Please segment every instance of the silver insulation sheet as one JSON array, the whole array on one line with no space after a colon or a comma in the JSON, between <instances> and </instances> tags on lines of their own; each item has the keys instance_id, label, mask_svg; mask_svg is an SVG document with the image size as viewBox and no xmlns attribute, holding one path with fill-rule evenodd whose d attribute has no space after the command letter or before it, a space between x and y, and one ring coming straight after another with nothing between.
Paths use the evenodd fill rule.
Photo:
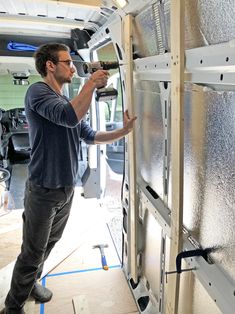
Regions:
<instances>
[{"instance_id":1,"label":"silver insulation sheet","mask_svg":"<svg viewBox=\"0 0 235 314\"><path fill-rule=\"evenodd\" d=\"M212 247L216 249L211 255L211 259L223 268L230 278L235 279L235 195L234 191L235 181L235 92L229 91L215 91L206 87L188 83L185 87L184 152L184 225L194 238L203 248ZM161 94L158 82L148 81L135 81L135 100L137 120L136 125L137 169L138 178L143 179L164 201L164 181L163 177L165 153L164 120L164 108L161 102ZM144 268L142 274L151 283L154 294L158 300L159 290L157 282L151 279L153 275L159 276L159 270L151 262L159 259L159 248L152 250L160 241L160 232L154 240L151 232L158 229L158 224L153 222L151 214L146 221L145 247L144 262L149 266ZM205 300L205 309L209 303L204 290L199 283L195 282L194 293L194 313L198 313L199 304L196 297L201 294ZM171 160L168 166L169 174L168 207L171 208ZM210 307L214 306L212 301ZM150 228L148 225L155 226Z\"/></svg>"},{"instance_id":2,"label":"silver insulation sheet","mask_svg":"<svg viewBox=\"0 0 235 314\"><path fill-rule=\"evenodd\" d=\"M187 83L185 93L185 114L184 127L185 125L184 140L185 144L184 149L184 224L186 228L193 236L204 248L213 247L218 249L212 255L212 259L219 264L228 272L231 277L235 279L235 191L235 105L235 92L229 91L220 92L214 91L208 88ZM171 209L171 186L169 189L169 206Z\"/></svg>"},{"instance_id":3,"label":"silver insulation sheet","mask_svg":"<svg viewBox=\"0 0 235 314\"><path fill-rule=\"evenodd\" d=\"M137 120L136 123L136 140L137 162L137 176L144 180L162 199L163 197L163 174L164 152L164 135L163 124L162 109L160 97L159 83L155 82L143 81L141 82L135 83L135 99Z\"/></svg>"},{"instance_id":4,"label":"silver insulation sheet","mask_svg":"<svg viewBox=\"0 0 235 314\"><path fill-rule=\"evenodd\" d=\"M161 270L161 256L162 234L162 230L160 226L152 214L146 209L143 221L143 230L145 230L145 234L143 238L144 244L144 252L142 258L142 270L141 274L145 279L148 283L149 287L151 287L151 291L157 301L159 301L160 295Z\"/></svg>"},{"instance_id":5,"label":"silver insulation sheet","mask_svg":"<svg viewBox=\"0 0 235 314\"><path fill-rule=\"evenodd\" d=\"M227 42L231 40L235 39L235 0L185 0L185 48L188 49ZM163 1L157 1L138 14L135 18L134 37L134 47L136 55L140 57L145 57L160 54L170 50L170 0Z\"/></svg>"}]
</instances>

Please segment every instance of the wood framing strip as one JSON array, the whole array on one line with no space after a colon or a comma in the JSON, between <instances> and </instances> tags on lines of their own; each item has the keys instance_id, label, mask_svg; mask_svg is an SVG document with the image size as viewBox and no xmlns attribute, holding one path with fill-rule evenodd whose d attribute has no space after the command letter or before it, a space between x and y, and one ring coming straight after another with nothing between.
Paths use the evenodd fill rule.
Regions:
<instances>
[{"instance_id":1,"label":"wood framing strip","mask_svg":"<svg viewBox=\"0 0 235 314\"><path fill-rule=\"evenodd\" d=\"M171 142L172 164L172 194L171 229L171 237L170 254L169 271L176 270L176 256L182 249L182 237L183 215L183 183L184 143L184 64L184 22L185 4L184 0L172 0L171 3ZM168 276L166 312L169 314L178 313L179 288L180 280L180 274L173 274Z\"/></svg>"},{"instance_id":2,"label":"wood framing strip","mask_svg":"<svg viewBox=\"0 0 235 314\"><path fill-rule=\"evenodd\" d=\"M77 4L78 6L82 6L95 7L100 8L102 5L102 1L100 0L51 0L49 1L54 1L54 2L56 1L59 5L59 3L64 4Z\"/></svg>"},{"instance_id":3,"label":"wood framing strip","mask_svg":"<svg viewBox=\"0 0 235 314\"><path fill-rule=\"evenodd\" d=\"M91 314L91 313L89 309L88 301L85 295L81 295L79 296L75 296L72 300L73 308L74 310L74 314Z\"/></svg>"},{"instance_id":4,"label":"wood framing strip","mask_svg":"<svg viewBox=\"0 0 235 314\"><path fill-rule=\"evenodd\" d=\"M130 197L129 202L129 223L130 227L128 251L129 251L129 263L130 273L133 280L137 281L137 262L136 264L137 256L136 238L137 230L137 215L138 211L137 204L137 198L136 194L137 190L136 185L136 156L135 133L135 128L128 136L128 152L129 174L129 193ZM126 105L130 115L134 116L135 114L133 96L133 60L132 39L132 35L133 17L130 15L126 15L124 19L124 26L123 30L124 36L125 64L126 62L125 80L126 88L125 92L126 96Z\"/></svg>"}]
</instances>

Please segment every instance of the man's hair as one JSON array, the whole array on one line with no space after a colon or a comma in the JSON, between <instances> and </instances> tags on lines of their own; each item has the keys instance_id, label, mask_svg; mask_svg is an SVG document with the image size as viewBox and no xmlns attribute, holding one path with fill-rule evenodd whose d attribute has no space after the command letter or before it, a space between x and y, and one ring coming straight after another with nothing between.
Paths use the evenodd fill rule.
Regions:
<instances>
[{"instance_id":1,"label":"man's hair","mask_svg":"<svg viewBox=\"0 0 235 314\"><path fill-rule=\"evenodd\" d=\"M70 51L69 47L63 44L57 43L49 43L51 44L46 44L39 46L39 47L34 54L35 61L35 65L37 70L42 77L45 77L47 74L46 63L48 60L51 61L56 64L59 61L58 56L58 52L61 51L66 51L70 52Z\"/></svg>"}]
</instances>

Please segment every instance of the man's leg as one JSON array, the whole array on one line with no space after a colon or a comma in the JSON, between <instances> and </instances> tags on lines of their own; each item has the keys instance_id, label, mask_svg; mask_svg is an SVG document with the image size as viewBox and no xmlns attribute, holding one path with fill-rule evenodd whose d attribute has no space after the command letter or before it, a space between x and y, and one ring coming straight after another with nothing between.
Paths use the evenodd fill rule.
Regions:
<instances>
[{"instance_id":1,"label":"man's leg","mask_svg":"<svg viewBox=\"0 0 235 314\"><path fill-rule=\"evenodd\" d=\"M54 218L52 226L51 231L43 261L40 265L39 270L37 274L37 278L38 280L41 276L43 268L43 265L45 261L49 255L52 249L55 245L60 239L63 233L63 232L68 220L72 203L74 193L74 189L72 188L64 188L65 196L66 194L65 202L61 207L57 208L56 212L56 216ZM50 301L52 297L52 292L48 289L47 288L42 286L37 283L36 282L31 292L31 296L37 301L43 303Z\"/></svg>"},{"instance_id":2,"label":"man's leg","mask_svg":"<svg viewBox=\"0 0 235 314\"><path fill-rule=\"evenodd\" d=\"M58 240L60 240L69 217L71 207L73 198L73 188L65 188L65 193L67 196L65 203L62 207L57 209L57 212L55 218L54 218L52 227L46 251L44 255L44 260L41 264L39 268L39 270L37 274L37 278L38 280L41 276L43 268L44 261L46 260L52 249ZM52 293L48 288L44 287L37 283L36 282L31 292L31 296L37 301L43 303L50 301L52 297Z\"/></svg>"},{"instance_id":3,"label":"man's leg","mask_svg":"<svg viewBox=\"0 0 235 314\"><path fill-rule=\"evenodd\" d=\"M60 239L62 236L63 232L68 220L73 199L74 193L74 188L64 188L65 194L66 195L65 202L61 207L57 209L57 212L55 217L54 218L53 223L48 241L47 247L45 252L43 261L40 266L39 269L37 276L37 279L40 279L43 270L43 266L45 261L48 257L51 251L55 245Z\"/></svg>"},{"instance_id":4,"label":"man's leg","mask_svg":"<svg viewBox=\"0 0 235 314\"><path fill-rule=\"evenodd\" d=\"M7 309L21 309L29 295L33 287L36 280L40 265L43 261L55 216L57 210L65 201L65 193L60 189L54 190L46 189L32 185L31 183L27 182L25 194L25 210L23 214L23 241L20 254L17 259L14 269L12 278L11 287L5 302Z\"/></svg>"}]
</instances>

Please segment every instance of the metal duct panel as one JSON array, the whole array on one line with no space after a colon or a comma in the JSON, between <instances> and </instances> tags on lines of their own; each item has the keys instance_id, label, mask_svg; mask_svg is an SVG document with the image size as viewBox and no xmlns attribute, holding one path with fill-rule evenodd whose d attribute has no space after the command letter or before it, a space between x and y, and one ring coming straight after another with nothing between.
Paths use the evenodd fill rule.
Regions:
<instances>
[{"instance_id":1,"label":"metal duct panel","mask_svg":"<svg viewBox=\"0 0 235 314\"><path fill-rule=\"evenodd\" d=\"M156 220L150 212L146 209L145 214L143 221L143 224L145 232L144 237L144 249L142 259L142 268L141 277L144 277L146 282L147 282L152 294L153 294L157 301L159 302L160 294L161 272L161 256L162 234L162 230L160 226Z\"/></svg>"},{"instance_id":2,"label":"metal duct panel","mask_svg":"<svg viewBox=\"0 0 235 314\"><path fill-rule=\"evenodd\" d=\"M136 132L137 154L137 166L138 176L142 178L158 195L159 197L163 199L163 173L164 151L164 136L162 111L161 104L159 86L158 82L142 81L135 85L135 94L136 114L138 118L136 122Z\"/></svg>"},{"instance_id":3,"label":"metal duct panel","mask_svg":"<svg viewBox=\"0 0 235 314\"><path fill-rule=\"evenodd\" d=\"M235 216L235 195L234 191L235 183L235 105L235 92L226 91L222 92L216 92L205 87L189 84L186 86L185 101L185 128L184 171L184 224L198 242L204 247L217 247L220 249L212 256L235 280L235 230L234 226ZM171 191L168 196L171 197Z\"/></svg>"},{"instance_id":4,"label":"metal duct panel","mask_svg":"<svg viewBox=\"0 0 235 314\"><path fill-rule=\"evenodd\" d=\"M162 54L168 51L167 33L166 32L164 12L164 7L162 3L156 2L150 7L146 9L136 16L135 20L134 35L134 46L135 52L138 57L143 57L150 56L158 54Z\"/></svg>"},{"instance_id":5,"label":"metal duct panel","mask_svg":"<svg viewBox=\"0 0 235 314\"><path fill-rule=\"evenodd\" d=\"M190 49L204 46L217 44L229 41L235 39L235 21L234 17L235 7L235 2L232 0L227 0L223 1L219 0L185 0L185 48ZM160 54L170 50L170 0L166 0L164 1L158 1L141 12L135 17L134 40L134 49L137 56L144 57Z\"/></svg>"}]
</instances>

